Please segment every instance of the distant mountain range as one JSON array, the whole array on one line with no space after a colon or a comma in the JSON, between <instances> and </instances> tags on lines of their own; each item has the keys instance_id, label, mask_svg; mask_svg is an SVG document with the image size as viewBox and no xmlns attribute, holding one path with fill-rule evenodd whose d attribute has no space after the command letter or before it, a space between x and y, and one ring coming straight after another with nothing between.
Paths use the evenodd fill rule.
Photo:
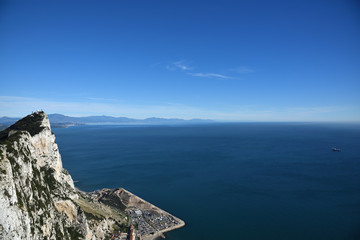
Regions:
<instances>
[{"instance_id":1,"label":"distant mountain range","mask_svg":"<svg viewBox=\"0 0 360 240\"><path fill-rule=\"evenodd\" d=\"M173 118L155 118L155 117L143 119L136 119L124 117L100 116L77 117L73 117L60 114L48 114L49 119L52 127L66 127L76 125L101 124L143 124L147 125L166 124L191 124L208 123L213 122L212 120L202 119L194 119L188 120ZM0 117L0 129L10 125L11 125L21 118Z\"/></svg>"}]
</instances>

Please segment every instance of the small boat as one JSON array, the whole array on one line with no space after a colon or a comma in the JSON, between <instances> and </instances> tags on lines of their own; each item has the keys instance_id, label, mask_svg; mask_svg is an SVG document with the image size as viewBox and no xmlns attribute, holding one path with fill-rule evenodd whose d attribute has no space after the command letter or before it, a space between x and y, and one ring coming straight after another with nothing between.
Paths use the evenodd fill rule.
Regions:
<instances>
[{"instance_id":1,"label":"small boat","mask_svg":"<svg viewBox=\"0 0 360 240\"><path fill-rule=\"evenodd\" d=\"M339 152L341 152L341 149L336 148L332 148L332 151Z\"/></svg>"}]
</instances>

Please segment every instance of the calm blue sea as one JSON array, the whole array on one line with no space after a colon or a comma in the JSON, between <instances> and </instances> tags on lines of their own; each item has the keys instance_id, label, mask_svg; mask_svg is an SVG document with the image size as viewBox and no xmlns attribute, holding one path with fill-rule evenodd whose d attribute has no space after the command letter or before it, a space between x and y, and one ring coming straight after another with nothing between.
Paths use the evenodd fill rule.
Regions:
<instances>
[{"instance_id":1,"label":"calm blue sea","mask_svg":"<svg viewBox=\"0 0 360 240\"><path fill-rule=\"evenodd\" d=\"M60 149L64 166L73 177L78 188L87 191L92 191L97 189L123 187L182 219L187 223L186 227L166 234L168 240L269 239L360 239L360 125L293 123L246 123L230 124L222 124L171 126L80 126L63 129L53 129ZM331 147L341 148L343 152L332 152Z\"/></svg>"}]
</instances>

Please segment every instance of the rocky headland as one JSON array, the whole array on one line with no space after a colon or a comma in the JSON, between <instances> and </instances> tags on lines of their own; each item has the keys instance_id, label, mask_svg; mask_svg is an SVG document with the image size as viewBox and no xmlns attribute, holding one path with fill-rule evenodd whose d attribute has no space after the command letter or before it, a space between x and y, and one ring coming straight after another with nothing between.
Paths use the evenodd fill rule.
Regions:
<instances>
[{"instance_id":1,"label":"rocky headland","mask_svg":"<svg viewBox=\"0 0 360 240\"><path fill-rule=\"evenodd\" d=\"M138 197L122 188L114 189L104 189L89 193L83 192L75 188L73 181L67 170L63 168L60 154L46 114L41 110L25 117L6 129L0 132L0 239L89 239L154 239L166 232L186 225L183 221Z\"/></svg>"}]
</instances>

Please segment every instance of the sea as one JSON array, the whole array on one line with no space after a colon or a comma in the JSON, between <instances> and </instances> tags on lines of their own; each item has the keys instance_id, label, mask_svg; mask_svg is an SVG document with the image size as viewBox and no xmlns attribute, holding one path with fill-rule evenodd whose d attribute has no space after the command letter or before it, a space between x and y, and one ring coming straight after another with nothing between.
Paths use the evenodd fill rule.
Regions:
<instances>
[{"instance_id":1,"label":"sea","mask_svg":"<svg viewBox=\"0 0 360 240\"><path fill-rule=\"evenodd\" d=\"M360 239L360 124L300 123L211 123L209 124L187 125L89 125L53 129L62 156L63 166L70 172L77 187L85 191L93 191L98 189L122 187L185 221L186 227L165 234L168 240L177 240L272 239L276 240L285 239ZM331 151L333 147L341 149L340 152Z\"/></svg>"}]
</instances>

